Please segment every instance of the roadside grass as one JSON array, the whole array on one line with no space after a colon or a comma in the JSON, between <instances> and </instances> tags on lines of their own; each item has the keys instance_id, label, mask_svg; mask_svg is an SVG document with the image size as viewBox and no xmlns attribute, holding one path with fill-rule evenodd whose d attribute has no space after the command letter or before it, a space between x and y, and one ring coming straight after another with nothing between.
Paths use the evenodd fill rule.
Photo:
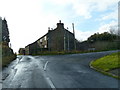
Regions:
<instances>
[{"instance_id":1,"label":"roadside grass","mask_svg":"<svg viewBox=\"0 0 120 90\"><path fill-rule=\"evenodd\" d=\"M72 51L44 51L36 53L31 54L34 56L39 55L61 55L74 54L79 54L86 53L97 52L108 51L112 51L110 50L96 50L92 51L94 50L88 51L89 50L79 51L76 50ZM19 53L19 55L20 55L20 54ZM27 55L27 54L26 53L26 55Z\"/></svg>"},{"instance_id":2,"label":"roadside grass","mask_svg":"<svg viewBox=\"0 0 120 90\"><path fill-rule=\"evenodd\" d=\"M63 55L72 54L76 54L87 53L94 52L92 51L58 51L60 52L56 51L52 51L52 52L47 51L45 52L41 52L36 54L32 54L33 56L40 55Z\"/></svg>"},{"instance_id":3,"label":"roadside grass","mask_svg":"<svg viewBox=\"0 0 120 90\"><path fill-rule=\"evenodd\" d=\"M72 54L83 53L80 51L44 51L46 52L42 51L44 52L39 52L36 54L31 54L34 55L61 55Z\"/></svg>"},{"instance_id":4,"label":"roadside grass","mask_svg":"<svg viewBox=\"0 0 120 90\"><path fill-rule=\"evenodd\" d=\"M108 55L96 60L91 62L90 65L95 69L98 71L102 72L102 73L113 77L118 78L120 79L119 73L118 75L114 75L110 73L109 72L109 71L120 68L120 62L119 55L120 57L120 52L116 52L118 53L115 53Z\"/></svg>"}]
</instances>

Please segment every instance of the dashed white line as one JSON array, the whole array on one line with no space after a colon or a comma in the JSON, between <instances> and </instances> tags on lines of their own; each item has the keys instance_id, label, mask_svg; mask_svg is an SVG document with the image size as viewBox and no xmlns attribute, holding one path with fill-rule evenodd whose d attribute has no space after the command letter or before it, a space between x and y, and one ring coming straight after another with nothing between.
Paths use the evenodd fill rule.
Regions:
<instances>
[{"instance_id":1,"label":"dashed white line","mask_svg":"<svg viewBox=\"0 0 120 90\"><path fill-rule=\"evenodd\" d=\"M47 68L48 61L47 61L44 66L44 71L46 71L46 66Z\"/></svg>"},{"instance_id":2,"label":"dashed white line","mask_svg":"<svg viewBox=\"0 0 120 90\"><path fill-rule=\"evenodd\" d=\"M52 89L52 90L56 90L56 89L53 83L49 77L45 74L46 75L46 79L48 83ZM43 68L44 70L45 72L47 67L47 66L49 62L47 60Z\"/></svg>"}]
</instances>

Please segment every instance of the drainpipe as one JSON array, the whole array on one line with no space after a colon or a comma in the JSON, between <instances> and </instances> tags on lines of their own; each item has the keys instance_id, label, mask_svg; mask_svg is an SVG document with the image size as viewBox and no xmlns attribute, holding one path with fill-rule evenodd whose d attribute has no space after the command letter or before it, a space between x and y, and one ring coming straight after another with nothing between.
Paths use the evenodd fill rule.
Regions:
<instances>
[{"instance_id":1,"label":"drainpipe","mask_svg":"<svg viewBox=\"0 0 120 90\"><path fill-rule=\"evenodd\" d=\"M69 31L68 33L68 52L69 50Z\"/></svg>"},{"instance_id":2,"label":"drainpipe","mask_svg":"<svg viewBox=\"0 0 120 90\"><path fill-rule=\"evenodd\" d=\"M72 25L73 29L74 41L74 50L76 50L76 44L75 35L74 24L73 22Z\"/></svg>"},{"instance_id":3,"label":"drainpipe","mask_svg":"<svg viewBox=\"0 0 120 90\"><path fill-rule=\"evenodd\" d=\"M65 30L64 35L64 52L66 49L66 41L65 43L66 37L65 38L66 34L66 30L64 29Z\"/></svg>"}]
</instances>

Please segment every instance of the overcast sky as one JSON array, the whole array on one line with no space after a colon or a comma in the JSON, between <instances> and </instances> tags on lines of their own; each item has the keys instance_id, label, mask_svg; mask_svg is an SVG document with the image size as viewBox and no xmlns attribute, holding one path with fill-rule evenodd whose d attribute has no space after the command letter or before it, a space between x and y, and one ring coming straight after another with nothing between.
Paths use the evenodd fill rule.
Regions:
<instances>
[{"instance_id":1,"label":"overcast sky","mask_svg":"<svg viewBox=\"0 0 120 90\"><path fill-rule=\"evenodd\" d=\"M75 25L75 35L78 40L85 40L91 35L97 32L103 33L101 32L109 31L110 28L115 28L117 27L118 17L118 1L120 0L0 0L0 15L3 19L5 17L8 23L9 30L10 34L10 38L13 50L17 53L18 49L23 47L23 48L27 45L33 42L48 32L48 27L55 28L57 23L61 20L65 27L66 28L67 28L67 26L72 33L72 23L76 24Z\"/></svg>"}]
</instances>

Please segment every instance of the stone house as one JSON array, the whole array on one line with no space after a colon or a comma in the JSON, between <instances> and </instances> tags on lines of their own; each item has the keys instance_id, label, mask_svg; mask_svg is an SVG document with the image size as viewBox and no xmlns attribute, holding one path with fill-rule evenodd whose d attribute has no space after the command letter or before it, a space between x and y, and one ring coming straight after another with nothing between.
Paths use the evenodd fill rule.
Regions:
<instances>
[{"instance_id":1,"label":"stone house","mask_svg":"<svg viewBox=\"0 0 120 90\"><path fill-rule=\"evenodd\" d=\"M64 28L64 24L60 21L58 24L57 22L57 26L54 30L50 30L50 28L48 28L48 33L43 36L31 44L30 44L25 47L26 53L27 54L35 54L41 51L70 51L75 50L75 46L74 42L75 38L74 39L74 34L69 31L68 30Z\"/></svg>"},{"instance_id":2,"label":"stone house","mask_svg":"<svg viewBox=\"0 0 120 90\"><path fill-rule=\"evenodd\" d=\"M25 55L25 48L20 48L19 51L20 56L21 55Z\"/></svg>"}]
</instances>

